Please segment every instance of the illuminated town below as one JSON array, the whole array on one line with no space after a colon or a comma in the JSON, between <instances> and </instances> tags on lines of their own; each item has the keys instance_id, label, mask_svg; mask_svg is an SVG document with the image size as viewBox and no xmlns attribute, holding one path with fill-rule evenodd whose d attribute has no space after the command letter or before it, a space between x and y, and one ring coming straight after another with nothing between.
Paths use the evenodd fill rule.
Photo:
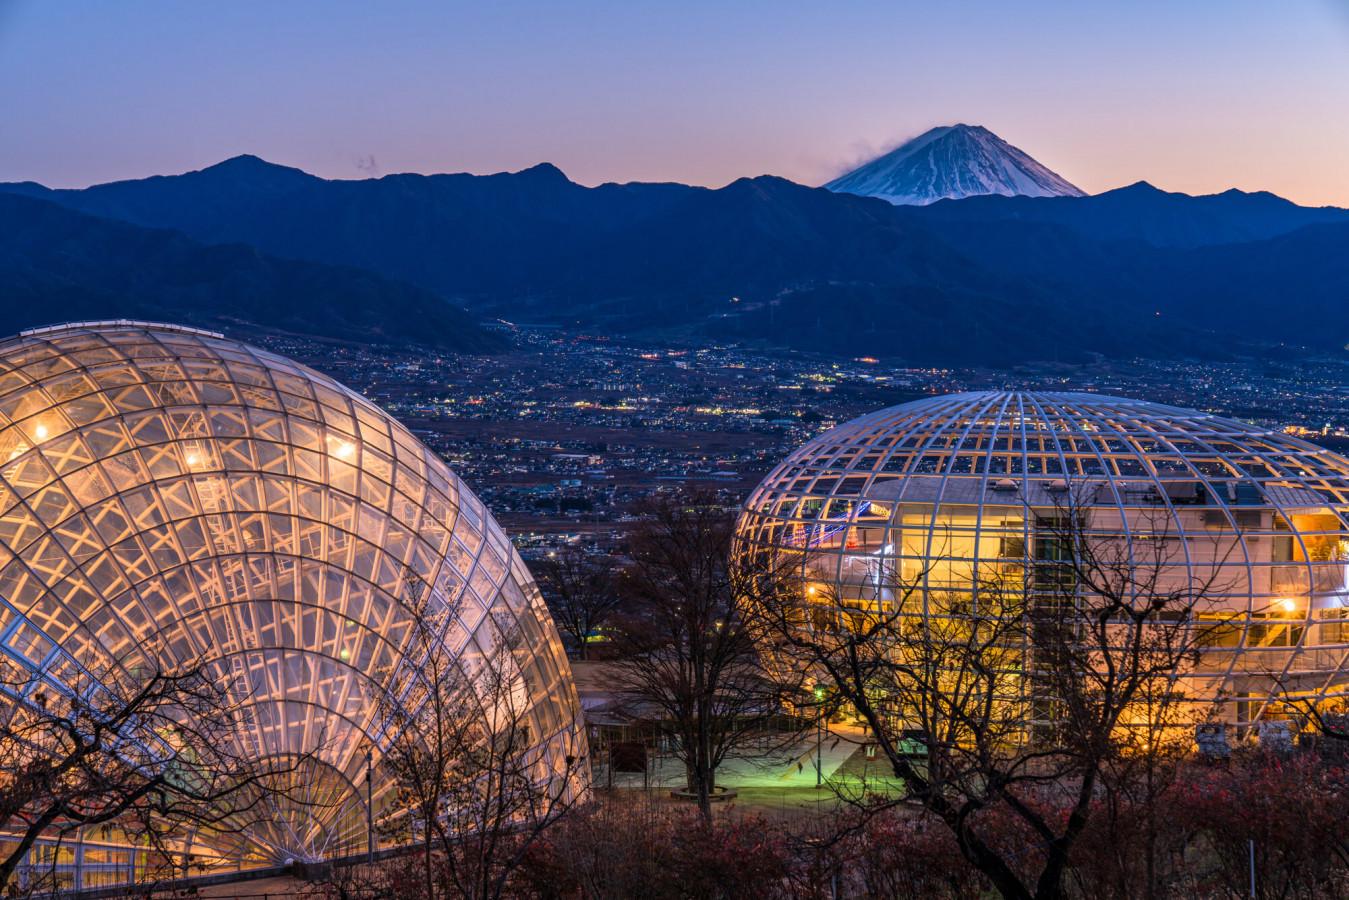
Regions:
<instances>
[{"instance_id":1,"label":"illuminated town below","mask_svg":"<svg viewBox=\"0 0 1349 900\"><path fill-rule=\"evenodd\" d=\"M396 416L449 462L502 522L527 557L570 543L606 549L620 536L635 504L654 492L685 486L709 486L736 500L748 493L777 462L807 439L866 412L929 395L988 389L1077 390L1129 397L1210 412L1313 440L1337 452L1349 447L1349 360L1291 352L1283 362L1240 360L1222 363L1139 359L1080 365L1031 364L1008 370L900 367L869 358L841 361L799 353L759 351L723 345L653 346L626 339L597 337L554 330L501 327L513 342L510 352L488 356L430 354L420 346L333 345L262 334L255 343L305 362L360 391Z\"/></svg>"}]
</instances>

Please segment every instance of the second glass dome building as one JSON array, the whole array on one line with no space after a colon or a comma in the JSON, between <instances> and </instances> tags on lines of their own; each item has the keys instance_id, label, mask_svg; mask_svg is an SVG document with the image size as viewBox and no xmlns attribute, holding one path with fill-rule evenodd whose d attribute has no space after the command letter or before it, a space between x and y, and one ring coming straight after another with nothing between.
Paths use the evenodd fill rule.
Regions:
<instances>
[{"instance_id":1,"label":"second glass dome building","mask_svg":"<svg viewBox=\"0 0 1349 900\"><path fill-rule=\"evenodd\" d=\"M1031 591L1035 560L1044 555L1056 511L1072 498L1085 532L1139 555L1145 542L1164 542L1165 566L1157 590L1204 591L1204 601L1191 611L1198 661L1176 672L1176 687L1209 720L1243 723L1287 715L1289 698L1299 705L1335 703L1345 693L1349 644L1349 515L1349 459L1284 434L1196 411L1094 394L988 392L928 398L866 415L809 441L775 469L747 501L741 522L741 535L758 548L800 553L806 560L804 591L834 598L842 610L878 608L893 600L879 573L916 585L920 596L977 594L980 578L1022 577Z\"/></svg>"}]
</instances>

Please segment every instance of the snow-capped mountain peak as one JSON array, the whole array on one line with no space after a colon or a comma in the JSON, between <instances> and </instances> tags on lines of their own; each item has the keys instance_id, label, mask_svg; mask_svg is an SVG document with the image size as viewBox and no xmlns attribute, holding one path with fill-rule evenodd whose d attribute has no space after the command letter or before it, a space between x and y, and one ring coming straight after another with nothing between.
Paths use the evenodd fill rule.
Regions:
<instances>
[{"instance_id":1,"label":"snow-capped mountain peak","mask_svg":"<svg viewBox=\"0 0 1349 900\"><path fill-rule=\"evenodd\" d=\"M1084 192L1028 155L983 127L958 124L934 128L825 185L828 190L881 198L897 205L924 205L943 199L992 194L1036 196L1083 196Z\"/></svg>"}]
</instances>

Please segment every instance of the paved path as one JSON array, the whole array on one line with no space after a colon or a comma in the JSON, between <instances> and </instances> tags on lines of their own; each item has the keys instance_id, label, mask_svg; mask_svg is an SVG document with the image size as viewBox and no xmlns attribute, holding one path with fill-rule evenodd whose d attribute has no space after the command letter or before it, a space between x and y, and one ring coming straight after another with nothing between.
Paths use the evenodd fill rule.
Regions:
<instances>
[{"instance_id":1,"label":"paved path","mask_svg":"<svg viewBox=\"0 0 1349 900\"><path fill-rule=\"evenodd\" d=\"M766 751L762 758L730 758L718 769L718 784L739 790L751 788L814 788L818 781L844 776L857 779L865 772L868 777L883 777L886 769L880 760L859 766L857 761L864 758L865 734L856 726L834 724L818 736L812 731L791 745ZM682 762L662 754L654 759L650 773L615 773L612 784L616 788L637 788L666 789L684 786L686 778ZM601 768L596 777L597 788L608 785L608 774ZM821 763L819 778L816 770L817 746Z\"/></svg>"}]
</instances>

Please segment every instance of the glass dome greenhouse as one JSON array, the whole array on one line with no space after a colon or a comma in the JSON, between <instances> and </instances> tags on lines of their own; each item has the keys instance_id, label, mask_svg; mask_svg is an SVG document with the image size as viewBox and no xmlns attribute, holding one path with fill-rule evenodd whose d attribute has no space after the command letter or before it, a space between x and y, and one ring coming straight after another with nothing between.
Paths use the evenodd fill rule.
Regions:
<instances>
[{"instance_id":1,"label":"glass dome greenhouse","mask_svg":"<svg viewBox=\"0 0 1349 900\"><path fill-rule=\"evenodd\" d=\"M154 671L205 661L238 706L238 752L268 758L315 752L318 770L308 776L316 804L279 805L227 846L213 846L210 834L188 835L181 850L233 867L336 856L365 850L367 751L373 756L375 809L397 802L379 767L389 719L377 699L405 665L413 602L443 614L442 642L467 674L495 647L508 647L514 687L525 698L528 733L543 780L567 778L563 791L587 790L570 763L585 752L579 705L559 638L529 572L489 512L435 454L389 415L328 377L277 355L203 330L116 320L30 330L0 343L0 646L6 666L55 683L64 671ZM104 831L65 838L64 860L83 866L83 887L125 879L135 858ZM2 702L26 703L11 685Z\"/></svg>"},{"instance_id":2,"label":"glass dome greenhouse","mask_svg":"<svg viewBox=\"0 0 1349 900\"><path fill-rule=\"evenodd\" d=\"M1197 720L1246 725L1287 715L1291 705L1338 707L1349 679L1349 459L1295 437L1210 414L1141 401L1084 393L981 392L927 398L862 416L808 441L773 470L745 503L738 528L748 547L800 556L800 592L841 615L896 604L894 584L912 585L915 618L921 621L933 597L966 597L966 609L993 580L1029 595L1044 589L1041 562L1062 553L1060 524L1069 508L1083 534L1116 549L1121 560L1157 560L1156 591L1204 595L1186 614L1195 654L1173 672L1174 689L1197 711Z\"/></svg>"}]
</instances>

